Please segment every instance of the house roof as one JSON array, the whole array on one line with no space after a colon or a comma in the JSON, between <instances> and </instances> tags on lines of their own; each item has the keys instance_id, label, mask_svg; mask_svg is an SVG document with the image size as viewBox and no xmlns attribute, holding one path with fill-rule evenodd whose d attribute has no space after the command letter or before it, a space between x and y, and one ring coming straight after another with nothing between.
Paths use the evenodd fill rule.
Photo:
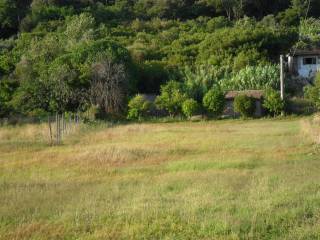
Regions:
<instances>
[{"instance_id":1,"label":"house roof","mask_svg":"<svg viewBox=\"0 0 320 240\"><path fill-rule=\"evenodd\" d=\"M240 95L245 95L252 98L257 99L262 99L264 95L264 91L262 90L247 90L245 91L229 91L225 96L225 98L231 100Z\"/></svg>"},{"instance_id":2,"label":"house roof","mask_svg":"<svg viewBox=\"0 0 320 240\"><path fill-rule=\"evenodd\" d=\"M307 56L320 55L320 48L316 48L312 49L299 49L292 51L290 55L293 56Z\"/></svg>"}]
</instances>

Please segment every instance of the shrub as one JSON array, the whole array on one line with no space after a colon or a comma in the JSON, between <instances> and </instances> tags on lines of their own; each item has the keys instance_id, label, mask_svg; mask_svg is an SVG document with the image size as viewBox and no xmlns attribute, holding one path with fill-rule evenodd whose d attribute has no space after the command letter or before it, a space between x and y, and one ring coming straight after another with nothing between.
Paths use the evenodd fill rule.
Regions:
<instances>
[{"instance_id":1,"label":"shrub","mask_svg":"<svg viewBox=\"0 0 320 240\"><path fill-rule=\"evenodd\" d=\"M240 96L236 96L234 100L234 108L235 112L240 113L241 117L247 118L253 116L255 108L255 104L253 98L249 97L245 95L238 95Z\"/></svg>"},{"instance_id":2,"label":"shrub","mask_svg":"<svg viewBox=\"0 0 320 240\"><path fill-rule=\"evenodd\" d=\"M225 96L223 92L218 88L214 88L209 91L208 92L204 97L203 100L203 104L207 111L217 117L221 115L224 109L225 103Z\"/></svg>"},{"instance_id":3,"label":"shrub","mask_svg":"<svg viewBox=\"0 0 320 240\"><path fill-rule=\"evenodd\" d=\"M285 111L289 114L305 115L309 115L315 113L317 110L313 102L305 98L295 97L286 100L285 109Z\"/></svg>"},{"instance_id":4,"label":"shrub","mask_svg":"<svg viewBox=\"0 0 320 240\"><path fill-rule=\"evenodd\" d=\"M160 109L166 110L171 116L175 116L182 113L182 106L183 102L187 99L187 95L185 93L184 89L183 84L175 81L171 81L161 87L161 95L157 97L156 102L156 106Z\"/></svg>"},{"instance_id":5,"label":"shrub","mask_svg":"<svg viewBox=\"0 0 320 240\"><path fill-rule=\"evenodd\" d=\"M9 113L13 111L12 107L10 103L10 102L12 99L14 92L17 88L18 87L18 83L17 82L13 82L2 79L0 79L0 118L5 116L9 115Z\"/></svg>"},{"instance_id":6,"label":"shrub","mask_svg":"<svg viewBox=\"0 0 320 240\"><path fill-rule=\"evenodd\" d=\"M99 118L100 116L100 108L98 106L94 105L90 106L83 114L84 120L86 122L93 122Z\"/></svg>"},{"instance_id":7,"label":"shrub","mask_svg":"<svg viewBox=\"0 0 320 240\"><path fill-rule=\"evenodd\" d=\"M304 89L305 93L305 98L313 102L313 103L319 111L320 109L320 74L318 73L316 77L315 82L313 86L309 86Z\"/></svg>"},{"instance_id":8,"label":"shrub","mask_svg":"<svg viewBox=\"0 0 320 240\"><path fill-rule=\"evenodd\" d=\"M189 118L190 118L195 115L199 112L199 106L198 102L193 99L188 99L185 101L184 102L182 106L182 111L185 116Z\"/></svg>"},{"instance_id":9,"label":"shrub","mask_svg":"<svg viewBox=\"0 0 320 240\"><path fill-rule=\"evenodd\" d=\"M265 93L265 97L263 105L269 112L274 114L275 115L279 115L283 111L285 106L284 102L281 98L281 96L279 92L272 89L268 89Z\"/></svg>"},{"instance_id":10,"label":"shrub","mask_svg":"<svg viewBox=\"0 0 320 240\"><path fill-rule=\"evenodd\" d=\"M128 104L128 109L129 107L127 118L130 119L139 119L139 120L147 116L147 115L150 111L152 106L152 103L144 98L142 95L136 95L135 97L130 100Z\"/></svg>"}]
</instances>

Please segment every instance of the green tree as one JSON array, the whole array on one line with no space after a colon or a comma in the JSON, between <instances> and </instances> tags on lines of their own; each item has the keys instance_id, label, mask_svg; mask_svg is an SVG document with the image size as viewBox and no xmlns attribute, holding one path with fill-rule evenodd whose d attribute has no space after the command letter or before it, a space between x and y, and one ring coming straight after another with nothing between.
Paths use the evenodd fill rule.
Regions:
<instances>
[{"instance_id":1,"label":"green tree","mask_svg":"<svg viewBox=\"0 0 320 240\"><path fill-rule=\"evenodd\" d=\"M17 32L19 28L19 25L25 14L27 9L28 8L30 4L30 0L21 1L15 0L0 0L0 38L8 37Z\"/></svg>"},{"instance_id":2,"label":"green tree","mask_svg":"<svg viewBox=\"0 0 320 240\"><path fill-rule=\"evenodd\" d=\"M67 22L65 33L67 40L67 47L71 48L78 45L82 43L87 43L93 40L94 38L94 31L95 21L93 17L89 14L83 13L82 14L73 16L68 19Z\"/></svg>"},{"instance_id":3,"label":"green tree","mask_svg":"<svg viewBox=\"0 0 320 240\"><path fill-rule=\"evenodd\" d=\"M190 118L198 113L200 108L198 102L193 99L187 99L187 100L183 102L182 107L182 111L184 115L188 118Z\"/></svg>"},{"instance_id":4,"label":"green tree","mask_svg":"<svg viewBox=\"0 0 320 240\"><path fill-rule=\"evenodd\" d=\"M175 116L182 113L182 105L183 103L187 98L183 84L175 81L170 81L165 85L161 86L161 92L160 96L157 97L156 102L156 106L160 109L166 110L171 116Z\"/></svg>"},{"instance_id":5,"label":"green tree","mask_svg":"<svg viewBox=\"0 0 320 240\"><path fill-rule=\"evenodd\" d=\"M3 80L0 81L0 117L4 117L10 114L12 111L11 101L14 93L18 86L18 84L16 81L12 81L3 79Z\"/></svg>"},{"instance_id":6,"label":"green tree","mask_svg":"<svg viewBox=\"0 0 320 240\"><path fill-rule=\"evenodd\" d=\"M216 117L219 117L222 113L224 109L225 105L225 94L219 89L221 88L213 88L204 96L203 101L203 105L207 110L208 112L212 114Z\"/></svg>"},{"instance_id":7,"label":"green tree","mask_svg":"<svg viewBox=\"0 0 320 240\"><path fill-rule=\"evenodd\" d=\"M284 102L281 98L280 94L278 91L271 89L269 89L265 91L263 107L264 107L271 113L275 115L280 115L282 111L283 111L285 106Z\"/></svg>"},{"instance_id":8,"label":"green tree","mask_svg":"<svg viewBox=\"0 0 320 240\"><path fill-rule=\"evenodd\" d=\"M128 106L128 113L127 118L130 119L136 119L140 120L145 117L150 113L152 107L152 103L144 98L143 96L138 94L129 101Z\"/></svg>"},{"instance_id":9,"label":"green tree","mask_svg":"<svg viewBox=\"0 0 320 240\"><path fill-rule=\"evenodd\" d=\"M313 86L308 86L304 89L305 93L305 97L313 102L316 107L320 110L320 74L318 73L317 75Z\"/></svg>"}]
</instances>

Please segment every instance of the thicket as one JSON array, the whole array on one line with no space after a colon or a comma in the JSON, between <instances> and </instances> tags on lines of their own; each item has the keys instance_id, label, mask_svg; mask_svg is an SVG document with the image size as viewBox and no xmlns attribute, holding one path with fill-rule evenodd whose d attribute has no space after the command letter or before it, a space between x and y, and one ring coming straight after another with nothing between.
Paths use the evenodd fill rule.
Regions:
<instances>
[{"instance_id":1,"label":"thicket","mask_svg":"<svg viewBox=\"0 0 320 240\"><path fill-rule=\"evenodd\" d=\"M152 103L146 99L145 100L144 96L138 94L129 101L128 106L128 114L127 118L131 120L141 120L149 115L152 110Z\"/></svg>"},{"instance_id":2,"label":"thicket","mask_svg":"<svg viewBox=\"0 0 320 240\"><path fill-rule=\"evenodd\" d=\"M274 90L270 88L265 91L263 107L269 111L269 112L275 116L278 115L280 115L285 108L285 101L281 99L281 96L279 91Z\"/></svg>"},{"instance_id":3,"label":"thicket","mask_svg":"<svg viewBox=\"0 0 320 240\"><path fill-rule=\"evenodd\" d=\"M187 99L182 105L182 109L183 113L187 118L191 118L193 116L197 115L199 113L200 107L197 101L193 99Z\"/></svg>"},{"instance_id":4,"label":"thicket","mask_svg":"<svg viewBox=\"0 0 320 240\"><path fill-rule=\"evenodd\" d=\"M255 109L255 103L254 99L248 96L244 95L239 95L235 97L234 102L234 110L242 116L240 117L246 118L253 117Z\"/></svg>"},{"instance_id":5,"label":"thicket","mask_svg":"<svg viewBox=\"0 0 320 240\"><path fill-rule=\"evenodd\" d=\"M320 74L318 73L315 80L314 85L306 87L305 90L305 97L311 101L319 111L320 109Z\"/></svg>"},{"instance_id":6,"label":"thicket","mask_svg":"<svg viewBox=\"0 0 320 240\"><path fill-rule=\"evenodd\" d=\"M93 1L77 0L68 1L60 0L29 0L25 1L9 0L0 0L0 117L14 114L33 115L69 111L85 111L94 106L106 115L126 115L128 99L139 93L162 93L157 102L158 107L165 109L172 115L181 114L183 102L187 99L193 99L200 105L210 89L218 87L223 90L263 89L267 87L277 88L279 70L277 65L280 53L287 53L293 46L305 47L317 45L319 38L319 27L320 3L316 0L263 0L256 1L242 0L227 1L215 0L171 0L167 1L147 0L123 0ZM176 88L172 93L165 89L168 82ZM174 106L168 102L172 100L179 105Z\"/></svg>"}]
</instances>

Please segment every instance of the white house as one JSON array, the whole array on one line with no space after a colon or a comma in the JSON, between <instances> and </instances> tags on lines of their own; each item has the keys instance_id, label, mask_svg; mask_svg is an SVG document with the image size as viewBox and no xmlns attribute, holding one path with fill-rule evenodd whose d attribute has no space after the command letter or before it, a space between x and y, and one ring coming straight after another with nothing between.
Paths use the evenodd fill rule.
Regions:
<instances>
[{"instance_id":1,"label":"white house","mask_svg":"<svg viewBox=\"0 0 320 240\"><path fill-rule=\"evenodd\" d=\"M289 72L294 75L297 76L305 78L313 78L318 71L320 71L320 49L314 49L310 50L297 50L288 55L288 62Z\"/></svg>"}]
</instances>

